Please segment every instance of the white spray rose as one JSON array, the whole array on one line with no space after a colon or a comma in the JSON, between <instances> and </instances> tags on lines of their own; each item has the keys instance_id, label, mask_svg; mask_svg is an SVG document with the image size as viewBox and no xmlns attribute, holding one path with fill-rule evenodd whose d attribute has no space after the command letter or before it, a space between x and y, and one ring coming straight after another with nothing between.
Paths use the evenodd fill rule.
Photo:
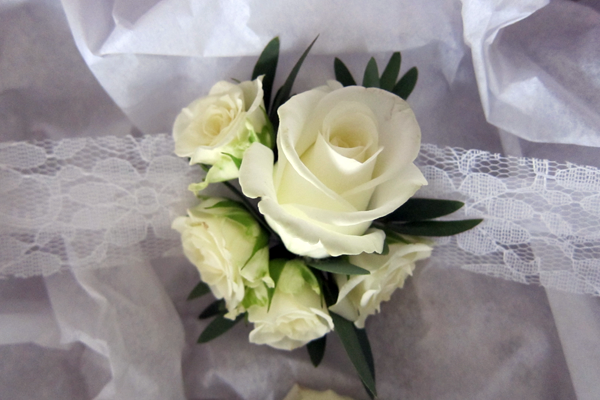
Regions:
<instances>
[{"instance_id":1,"label":"white spray rose","mask_svg":"<svg viewBox=\"0 0 600 400\"><path fill-rule=\"evenodd\" d=\"M353 400L352 398L345 396L338 395L338 394L331 390L323 391L317 391L301 387L299 385L295 384L291 390L286 396L283 400Z\"/></svg>"},{"instance_id":2,"label":"white spray rose","mask_svg":"<svg viewBox=\"0 0 600 400\"><path fill-rule=\"evenodd\" d=\"M216 298L225 300L228 311L227 318L233 319L252 304L267 304L267 291L265 285L273 288L273 282L268 273L269 256L268 251L268 237L251 215L242 205L231 200L218 198L209 198L188 211L188 217L177 217L171 226L181 234L185 256L197 267L203 281L208 284Z\"/></svg>"},{"instance_id":3,"label":"white spray rose","mask_svg":"<svg viewBox=\"0 0 600 400\"><path fill-rule=\"evenodd\" d=\"M245 81L238 84L234 84L224 81L217 82L211 89L208 96L197 99L181 111L175 120L173 128L173 135L175 143L175 152L179 157L190 157L190 164L205 164L212 165L203 183L191 185L190 189L196 192L205 188L209 183L229 180L239 177L239 163L248 147L256 141L269 147L273 146L273 129L267 117L264 105L262 83L262 76L253 81Z\"/></svg>"},{"instance_id":4,"label":"white spray rose","mask_svg":"<svg viewBox=\"0 0 600 400\"><path fill-rule=\"evenodd\" d=\"M370 275L355 275L351 276L335 274L335 279L339 289L339 293L337 303L329 308L330 310L355 323L358 328L364 328L365 321L368 316L380 311L380 303L389 300L393 292L398 288L403 287L405 279L414 271L416 261L430 257L432 249L430 245L423 243L414 243L408 244L398 243L389 245L389 251L388 255L370 254L362 254L349 257L349 262L370 271Z\"/></svg>"},{"instance_id":5,"label":"white spray rose","mask_svg":"<svg viewBox=\"0 0 600 400\"><path fill-rule=\"evenodd\" d=\"M249 336L249 342L257 344L266 344L277 349L290 350L300 347L315 339L322 337L333 329L333 322L322 302L319 285L314 275L301 260L292 260L285 263L274 292L270 307L256 305L248 308L248 320L255 325Z\"/></svg>"},{"instance_id":6,"label":"white spray rose","mask_svg":"<svg viewBox=\"0 0 600 400\"><path fill-rule=\"evenodd\" d=\"M380 89L353 86L342 88L340 84L332 81L328 85L305 92L293 97L278 110L280 121L277 142L279 158L277 164L273 166L273 152L265 146L253 144L245 154L240 171L240 183L245 194L252 198L261 197L259 207L269 224L281 237L288 250L296 254L319 258L349 254L382 252L385 235L381 230L367 230L373 220L388 214L400 206L427 182L413 162L419 153L421 133L413 112L407 103L399 97Z\"/></svg>"}]
</instances>

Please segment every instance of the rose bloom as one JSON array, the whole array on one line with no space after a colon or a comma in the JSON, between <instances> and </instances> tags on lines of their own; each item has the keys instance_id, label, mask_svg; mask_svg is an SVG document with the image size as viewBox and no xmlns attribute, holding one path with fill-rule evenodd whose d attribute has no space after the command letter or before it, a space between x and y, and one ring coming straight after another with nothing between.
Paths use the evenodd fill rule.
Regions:
<instances>
[{"instance_id":1,"label":"rose bloom","mask_svg":"<svg viewBox=\"0 0 600 400\"><path fill-rule=\"evenodd\" d=\"M260 197L259 208L272 228L277 232L288 249L295 254L319 258L349 254L382 252L385 233L377 229L368 230L373 220L388 214L400 206L427 182L413 162L419 153L421 133L413 112L407 103L399 97L382 89L353 86L343 88L338 82L330 81L327 85L296 95L278 109L280 120L277 142L279 160L273 166L273 152L265 146L253 144L245 154L240 171L240 183L245 194L252 198Z\"/></svg>"},{"instance_id":2,"label":"rose bloom","mask_svg":"<svg viewBox=\"0 0 600 400\"><path fill-rule=\"evenodd\" d=\"M171 226L181 233L184 254L197 268L203 281L208 284L216 298L225 300L228 311L227 318L233 319L249 305L244 300L266 304L266 286L273 287L273 282L268 273L268 238L259 225L242 205L227 199L209 198L188 211L188 217L177 217ZM263 292L263 298L256 298ZM258 242L260 249L256 249Z\"/></svg>"},{"instance_id":3,"label":"rose bloom","mask_svg":"<svg viewBox=\"0 0 600 400\"><path fill-rule=\"evenodd\" d=\"M305 388L295 384L291 390L286 396L283 400L353 400L352 398L345 396L341 396L331 390L323 391L317 391Z\"/></svg>"},{"instance_id":4,"label":"rose bloom","mask_svg":"<svg viewBox=\"0 0 600 400\"><path fill-rule=\"evenodd\" d=\"M249 336L249 342L257 344L266 344L277 349L290 350L300 347L315 339L322 337L333 329L333 322L322 302L319 285L314 275L302 261L297 260L287 261L277 283L270 307L256 305L248 308L248 320L255 325Z\"/></svg>"},{"instance_id":5,"label":"rose bloom","mask_svg":"<svg viewBox=\"0 0 600 400\"><path fill-rule=\"evenodd\" d=\"M266 115L263 98L262 76L253 81L245 81L238 84L234 84L224 81L217 82L211 89L208 96L197 99L181 111L174 121L173 134L175 145L175 152L179 157L190 157L190 164L207 164L213 166L209 171L204 182L193 187L195 191L201 190L212 182L218 182L237 178L239 173L235 158L239 161L248 147L255 142L259 142L269 147L273 145L273 129Z\"/></svg>"},{"instance_id":6,"label":"rose bloom","mask_svg":"<svg viewBox=\"0 0 600 400\"><path fill-rule=\"evenodd\" d=\"M398 243L389 245L389 251L388 255L370 254L362 254L349 257L349 262L370 271L369 275L349 275L334 274L339 290L338 300L335 305L331 306L330 310L355 323L358 328L364 328L365 321L368 316L380 311L381 302L389 300L396 289L403 287L405 280L414 270L416 261L430 257L433 248L425 243L413 243L409 244Z\"/></svg>"}]
</instances>

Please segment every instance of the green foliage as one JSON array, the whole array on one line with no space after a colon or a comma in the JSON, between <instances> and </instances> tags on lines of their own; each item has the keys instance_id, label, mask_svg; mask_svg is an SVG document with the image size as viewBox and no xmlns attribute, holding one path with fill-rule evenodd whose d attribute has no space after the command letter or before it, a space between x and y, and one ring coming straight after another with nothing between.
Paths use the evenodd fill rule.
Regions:
<instances>
[{"instance_id":1,"label":"green foliage","mask_svg":"<svg viewBox=\"0 0 600 400\"><path fill-rule=\"evenodd\" d=\"M240 314L235 320L231 320L226 318L222 315L218 315L204 330L201 334L197 342L200 343L205 343L210 341L218 337L229 330L244 318L245 314Z\"/></svg>"},{"instance_id":2,"label":"green foliage","mask_svg":"<svg viewBox=\"0 0 600 400\"><path fill-rule=\"evenodd\" d=\"M405 100L409 97L413 90L416 85L418 78L418 71L416 67L413 67L406 73L404 75L398 82L395 86L392 92Z\"/></svg>"},{"instance_id":3,"label":"green foliage","mask_svg":"<svg viewBox=\"0 0 600 400\"><path fill-rule=\"evenodd\" d=\"M336 57L334 61L334 70L335 76L337 81L341 83L344 87L356 85L356 83L350 72L344 63L340 59Z\"/></svg>"},{"instance_id":4,"label":"green foliage","mask_svg":"<svg viewBox=\"0 0 600 400\"><path fill-rule=\"evenodd\" d=\"M386 67L381 76L380 83L380 88L388 91L392 91L398 78L399 73L401 65L401 56L400 52L395 52L391 57Z\"/></svg>"},{"instance_id":5,"label":"green foliage","mask_svg":"<svg viewBox=\"0 0 600 400\"><path fill-rule=\"evenodd\" d=\"M350 275L367 275L371 273L367 270L352 264L342 257L331 257L321 260L315 260L307 262L309 266L318 270L334 273Z\"/></svg>"},{"instance_id":6,"label":"green foliage","mask_svg":"<svg viewBox=\"0 0 600 400\"><path fill-rule=\"evenodd\" d=\"M306 345L309 356L314 367L318 367L324 357L326 346L326 334L322 337L314 340L310 342Z\"/></svg>"},{"instance_id":7,"label":"green foliage","mask_svg":"<svg viewBox=\"0 0 600 400\"><path fill-rule=\"evenodd\" d=\"M275 97L272 108L270 114L270 119L273 124L274 129L277 130L278 124L278 118L277 111L279 107L287 101L290 97L292 87L296 77L306 57L310 51L312 47L318 38L317 36L305 51L297 62L288 76L284 84L278 91Z\"/></svg>"},{"instance_id":8,"label":"green foliage","mask_svg":"<svg viewBox=\"0 0 600 400\"><path fill-rule=\"evenodd\" d=\"M386 221L401 221L405 222L414 221L427 220L436 218L451 214L464 206L464 203L458 201L416 198L410 198L409 200L393 212L380 219Z\"/></svg>"},{"instance_id":9,"label":"green foliage","mask_svg":"<svg viewBox=\"0 0 600 400\"><path fill-rule=\"evenodd\" d=\"M222 298L213 302L202 311L198 318L201 319L205 319L213 317L219 315L223 315L227 312L225 302Z\"/></svg>"},{"instance_id":10,"label":"green foliage","mask_svg":"<svg viewBox=\"0 0 600 400\"><path fill-rule=\"evenodd\" d=\"M353 323L335 313L330 312L334 325L334 330L338 335L345 349L361 380L371 396L377 396L376 388L373 357L371 352L371 348L365 331L360 332Z\"/></svg>"},{"instance_id":11,"label":"green foliage","mask_svg":"<svg viewBox=\"0 0 600 400\"><path fill-rule=\"evenodd\" d=\"M187 296L187 300L192 300L203 296L211 291L209 286L201 280L194 288L190 293L188 297Z\"/></svg>"},{"instance_id":12,"label":"green foliage","mask_svg":"<svg viewBox=\"0 0 600 400\"><path fill-rule=\"evenodd\" d=\"M417 221L400 224L396 223L389 223L384 226L389 229L400 234L416 236L434 236L438 237L455 235L469 230L473 228L483 221L483 219L466 219L468 220L446 221Z\"/></svg>"},{"instance_id":13,"label":"green foliage","mask_svg":"<svg viewBox=\"0 0 600 400\"><path fill-rule=\"evenodd\" d=\"M363 87L371 87L380 88L380 82L377 64L375 59L372 57L369 61L365 70L363 78Z\"/></svg>"},{"instance_id":14,"label":"green foliage","mask_svg":"<svg viewBox=\"0 0 600 400\"><path fill-rule=\"evenodd\" d=\"M280 45L279 37L274 37L267 45L262 52L257 61L252 74L252 81L261 75L265 75L262 82L263 86L265 107L269 107L273 84L277 68Z\"/></svg>"}]
</instances>

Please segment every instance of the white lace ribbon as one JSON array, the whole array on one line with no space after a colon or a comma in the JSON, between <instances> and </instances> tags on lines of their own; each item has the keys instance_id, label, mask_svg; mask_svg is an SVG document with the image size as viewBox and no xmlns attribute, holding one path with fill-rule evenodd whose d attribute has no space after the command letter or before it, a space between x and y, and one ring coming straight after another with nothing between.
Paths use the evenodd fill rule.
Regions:
<instances>
[{"instance_id":1,"label":"white lace ribbon","mask_svg":"<svg viewBox=\"0 0 600 400\"><path fill-rule=\"evenodd\" d=\"M186 189L188 184L199 179L199 170L174 155L172 140L167 134L139 137L104 137L9 143L0 144L0 277L48 275L64 269L102 268L182 254L179 236L169 227L173 218L184 213L194 199ZM462 200L467 206L450 218L484 218L484 222L475 229L454 237L439 239L433 256L449 266L460 266L468 270L523 283L532 283L576 293L600 295L600 171L595 168L535 159L508 157L477 150L468 150L423 145L417 163L430 183L417 194L422 197Z\"/></svg>"}]
</instances>

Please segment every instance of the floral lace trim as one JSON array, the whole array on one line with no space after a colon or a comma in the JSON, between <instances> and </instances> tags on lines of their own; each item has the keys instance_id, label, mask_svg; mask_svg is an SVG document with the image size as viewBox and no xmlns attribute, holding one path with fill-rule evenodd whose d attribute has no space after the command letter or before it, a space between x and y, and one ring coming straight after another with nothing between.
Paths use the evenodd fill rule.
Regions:
<instances>
[{"instance_id":1,"label":"floral lace trim","mask_svg":"<svg viewBox=\"0 0 600 400\"><path fill-rule=\"evenodd\" d=\"M171 221L193 203L194 198L186 189L188 184L198 180L199 170L173 155L172 138L166 134L140 137L102 137L8 143L0 144L0 277L48 275L67 269L111 267L182 254L179 235L171 229ZM425 144L417 161L430 184L417 193L419 197L457 199L467 204L454 218L485 218L484 222L473 230L454 237L439 239L433 257L450 266L460 266L468 270L523 283L532 283L576 293L600 295L600 171L595 168L536 159L507 157L482 151L439 147Z\"/></svg>"}]
</instances>

